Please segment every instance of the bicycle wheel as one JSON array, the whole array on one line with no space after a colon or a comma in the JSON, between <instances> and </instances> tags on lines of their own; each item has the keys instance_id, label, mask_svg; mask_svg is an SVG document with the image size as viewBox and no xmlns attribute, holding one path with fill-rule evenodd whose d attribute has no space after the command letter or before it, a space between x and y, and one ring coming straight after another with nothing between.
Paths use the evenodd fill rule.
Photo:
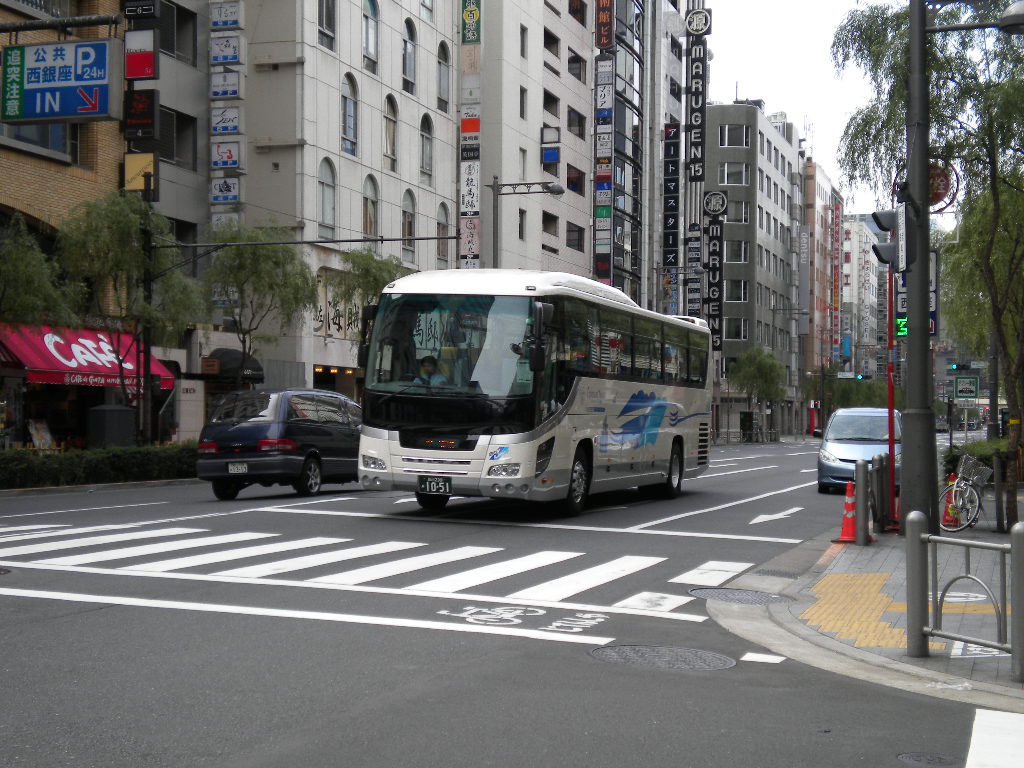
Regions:
<instances>
[{"instance_id":1,"label":"bicycle wheel","mask_svg":"<svg viewBox=\"0 0 1024 768\"><path fill-rule=\"evenodd\" d=\"M980 498L977 490L973 485L963 482L954 482L944 487L939 493L938 499L939 505L939 525L942 530L953 532L963 530L976 522L980 509Z\"/></svg>"}]
</instances>

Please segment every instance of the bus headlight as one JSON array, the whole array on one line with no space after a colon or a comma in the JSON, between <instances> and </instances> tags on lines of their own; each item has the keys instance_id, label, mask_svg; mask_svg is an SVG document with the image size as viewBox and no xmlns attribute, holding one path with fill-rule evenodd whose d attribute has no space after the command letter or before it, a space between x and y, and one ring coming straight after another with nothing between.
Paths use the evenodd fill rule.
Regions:
<instances>
[{"instance_id":1,"label":"bus headlight","mask_svg":"<svg viewBox=\"0 0 1024 768\"><path fill-rule=\"evenodd\" d=\"M387 470L387 465L382 459L364 454L362 457L362 463L364 468L372 470L381 471Z\"/></svg>"},{"instance_id":2,"label":"bus headlight","mask_svg":"<svg viewBox=\"0 0 1024 768\"><path fill-rule=\"evenodd\" d=\"M487 477L514 477L519 475L521 466L520 463L506 463L504 464L496 464L488 468Z\"/></svg>"}]
</instances>

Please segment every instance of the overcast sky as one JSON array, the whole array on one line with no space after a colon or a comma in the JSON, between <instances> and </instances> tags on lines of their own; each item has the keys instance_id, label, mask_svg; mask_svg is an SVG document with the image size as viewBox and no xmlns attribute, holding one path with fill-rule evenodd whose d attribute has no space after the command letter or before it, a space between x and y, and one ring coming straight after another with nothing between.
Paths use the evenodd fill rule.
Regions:
<instances>
[{"instance_id":1,"label":"overcast sky","mask_svg":"<svg viewBox=\"0 0 1024 768\"><path fill-rule=\"evenodd\" d=\"M846 121L855 108L867 102L870 85L859 70L849 68L840 79L832 62L830 48L835 29L850 10L858 6L856 0L707 0L705 5L712 13L712 32L708 39L713 58L709 69L711 101L730 103L737 98L765 100L765 113L785 112L802 137L807 138L806 146L834 183L841 182L836 155ZM848 213L869 213L874 209L877 190L851 189L848 184L839 184L848 199Z\"/></svg>"}]
</instances>

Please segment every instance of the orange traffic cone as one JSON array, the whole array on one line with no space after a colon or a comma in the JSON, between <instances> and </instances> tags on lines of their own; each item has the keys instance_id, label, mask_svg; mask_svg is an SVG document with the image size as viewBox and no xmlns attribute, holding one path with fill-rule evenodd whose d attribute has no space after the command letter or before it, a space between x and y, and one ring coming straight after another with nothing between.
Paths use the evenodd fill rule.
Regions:
<instances>
[{"instance_id":1,"label":"orange traffic cone","mask_svg":"<svg viewBox=\"0 0 1024 768\"><path fill-rule=\"evenodd\" d=\"M856 542L856 509L855 488L854 484L851 480L846 487L842 524L840 537L831 541L834 543L852 543Z\"/></svg>"},{"instance_id":2,"label":"orange traffic cone","mask_svg":"<svg viewBox=\"0 0 1024 768\"><path fill-rule=\"evenodd\" d=\"M952 490L946 492L943 498L938 500L943 510L943 525L954 526L959 522L958 515L955 510L952 497L953 493ZM955 474L949 474L949 483L952 484L956 478Z\"/></svg>"}]
</instances>

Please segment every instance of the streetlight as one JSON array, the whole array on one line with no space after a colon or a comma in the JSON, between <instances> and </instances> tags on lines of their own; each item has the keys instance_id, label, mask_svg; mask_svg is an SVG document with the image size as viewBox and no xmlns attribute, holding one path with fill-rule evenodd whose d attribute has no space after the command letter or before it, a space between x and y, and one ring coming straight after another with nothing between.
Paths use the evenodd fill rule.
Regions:
<instances>
[{"instance_id":1,"label":"streetlight","mask_svg":"<svg viewBox=\"0 0 1024 768\"><path fill-rule=\"evenodd\" d=\"M909 50L910 56L907 126L907 200L914 213L912 224L908 224L907 315L909 329L907 374L905 380L905 408L903 412L903 459L901 493L901 507L908 511L920 510L928 513L930 533L939 534L936 484L938 473L934 417L931 406L933 386L931 371L929 341L929 251L930 235L929 212L929 77L926 66L926 33L993 28L1012 34L1024 33L1024 1L1013 2L1004 12L998 22L987 24L967 24L927 27L927 5L942 6L962 0L929 1L910 0Z\"/></svg>"},{"instance_id":2,"label":"streetlight","mask_svg":"<svg viewBox=\"0 0 1024 768\"><path fill-rule=\"evenodd\" d=\"M492 177L492 184L484 186L492 190L492 268L499 268L500 205L498 196L513 194L536 194L545 193L560 197L566 190L557 182L546 181L542 182L525 182L499 183L497 175Z\"/></svg>"}]
</instances>

